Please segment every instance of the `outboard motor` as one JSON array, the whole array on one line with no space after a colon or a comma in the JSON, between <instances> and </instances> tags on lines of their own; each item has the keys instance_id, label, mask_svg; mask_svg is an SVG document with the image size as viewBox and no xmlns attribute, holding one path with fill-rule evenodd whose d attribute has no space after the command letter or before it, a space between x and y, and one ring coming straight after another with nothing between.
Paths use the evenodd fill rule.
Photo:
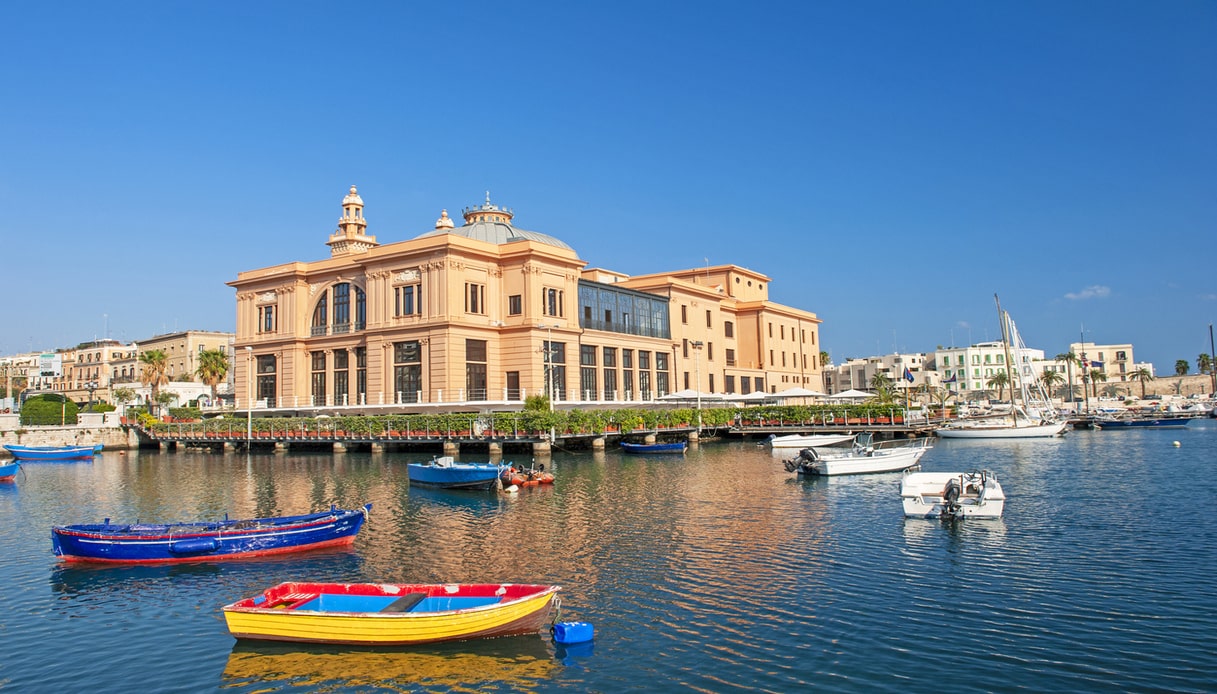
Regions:
<instances>
[{"instance_id":1,"label":"outboard motor","mask_svg":"<svg viewBox=\"0 0 1217 694\"><path fill-rule=\"evenodd\" d=\"M940 516L943 520L954 520L962 517L962 508L959 502L962 490L962 486L960 480L952 478L946 485L943 491L943 497L942 508Z\"/></svg>"}]
</instances>

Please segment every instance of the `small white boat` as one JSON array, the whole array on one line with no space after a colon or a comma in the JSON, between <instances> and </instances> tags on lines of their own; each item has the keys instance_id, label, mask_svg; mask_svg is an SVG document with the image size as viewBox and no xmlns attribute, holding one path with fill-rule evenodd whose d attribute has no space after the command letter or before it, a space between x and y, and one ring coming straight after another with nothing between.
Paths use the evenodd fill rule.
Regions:
<instances>
[{"instance_id":1,"label":"small white boat","mask_svg":"<svg viewBox=\"0 0 1217 694\"><path fill-rule=\"evenodd\" d=\"M763 442L773 448L793 448L797 449L832 446L853 441L856 435L851 433L842 434L817 434L809 435L795 434L779 436L772 435Z\"/></svg>"},{"instance_id":2,"label":"small white boat","mask_svg":"<svg viewBox=\"0 0 1217 694\"><path fill-rule=\"evenodd\" d=\"M823 476L893 472L905 470L917 466L921 458L931 447L928 439L921 439L916 443L887 447L872 445L869 434L863 434L860 441L847 450L837 453L830 450L807 448L802 450L796 458L783 462L788 472L796 472L800 475L819 475Z\"/></svg>"},{"instance_id":3,"label":"small white boat","mask_svg":"<svg viewBox=\"0 0 1217 694\"><path fill-rule=\"evenodd\" d=\"M977 471L968 473L936 472L916 472L905 474L901 484L901 494L905 516L913 518L941 518L945 519L976 518L1001 518L1005 499L1004 493L994 474L988 471Z\"/></svg>"},{"instance_id":4,"label":"small white boat","mask_svg":"<svg viewBox=\"0 0 1217 694\"><path fill-rule=\"evenodd\" d=\"M1008 420L1001 421L964 421L944 426L935 432L940 438L982 438L986 439L1007 438L1041 438L1062 436L1069 423L1065 421L1013 424Z\"/></svg>"}]
</instances>

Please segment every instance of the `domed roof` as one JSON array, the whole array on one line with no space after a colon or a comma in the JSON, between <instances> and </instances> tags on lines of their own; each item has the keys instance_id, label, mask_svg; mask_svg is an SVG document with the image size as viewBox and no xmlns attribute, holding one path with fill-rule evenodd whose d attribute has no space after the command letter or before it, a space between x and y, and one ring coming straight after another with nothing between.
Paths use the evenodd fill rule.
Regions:
<instances>
[{"instance_id":1,"label":"domed roof","mask_svg":"<svg viewBox=\"0 0 1217 694\"><path fill-rule=\"evenodd\" d=\"M351 185L349 194L344 197L343 204L345 206L352 204L362 205L364 204L360 196L358 195L356 186Z\"/></svg>"},{"instance_id":2,"label":"domed roof","mask_svg":"<svg viewBox=\"0 0 1217 694\"><path fill-rule=\"evenodd\" d=\"M529 240L573 251L573 248L564 242L547 234L515 228L510 222L514 215L511 210L491 204L488 192L485 204L464 209L465 224L459 227L453 228L445 210L435 228L414 238L425 238L450 233L485 242L499 245L521 240Z\"/></svg>"}]
</instances>

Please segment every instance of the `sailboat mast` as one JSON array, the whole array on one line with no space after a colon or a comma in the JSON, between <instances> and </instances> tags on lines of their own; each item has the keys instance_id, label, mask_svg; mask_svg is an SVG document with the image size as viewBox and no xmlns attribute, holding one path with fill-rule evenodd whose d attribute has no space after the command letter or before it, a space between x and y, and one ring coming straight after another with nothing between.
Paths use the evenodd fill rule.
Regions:
<instances>
[{"instance_id":1,"label":"sailboat mast","mask_svg":"<svg viewBox=\"0 0 1217 694\"><path fill-rule=\"evenodd\" d=\"M995 301L1000 321L1008 384L1011 391L1011 415L1013 426L1018 427L1018 419L1016 410L1014 382L1013 383L1014 376L1010 370L1011 358L1009 326L1008 325L1008 317L1001 308L999 298L995 292Z\"/></svg>"}]
</instances>

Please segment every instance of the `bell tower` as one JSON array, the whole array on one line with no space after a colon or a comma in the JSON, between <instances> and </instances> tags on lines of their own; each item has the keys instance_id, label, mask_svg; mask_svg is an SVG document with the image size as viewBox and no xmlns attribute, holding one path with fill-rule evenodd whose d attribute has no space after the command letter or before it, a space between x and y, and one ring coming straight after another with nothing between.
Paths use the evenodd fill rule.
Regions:
<instances>
[{"instance_id":1,"label":"bell tower","mask_svg":"<svg viewBox=\"0 0 1217 694\"><path fill-rule=\"evenodd\" d=\"M343 198L343 214L339 221L337 230L326 243L331 247L331 257L356 253L364 253L371 248L378 245L375 237L366 235L367 222L363 215L363 201L357 193L356 186L351 186L349 194Z\"/></svg>"}]
</instances>

